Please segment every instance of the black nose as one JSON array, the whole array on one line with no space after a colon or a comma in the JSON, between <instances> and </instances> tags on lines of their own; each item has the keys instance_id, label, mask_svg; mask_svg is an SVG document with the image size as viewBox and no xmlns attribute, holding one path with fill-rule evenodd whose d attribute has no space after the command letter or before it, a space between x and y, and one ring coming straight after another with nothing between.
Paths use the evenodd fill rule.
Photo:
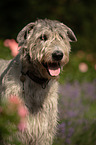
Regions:
<instances>
[{"instance_id":1,"label":"black nose","mask_svg":"<svg viewBox=\"0 0 96 145\"><path fill-rule=\"evenodd\" d=\"M52 54L52 58L57 61L61 60L63 58L63 54L62 51L56 50L58 51L54 51Z\"/></svg>"}]
</instances>

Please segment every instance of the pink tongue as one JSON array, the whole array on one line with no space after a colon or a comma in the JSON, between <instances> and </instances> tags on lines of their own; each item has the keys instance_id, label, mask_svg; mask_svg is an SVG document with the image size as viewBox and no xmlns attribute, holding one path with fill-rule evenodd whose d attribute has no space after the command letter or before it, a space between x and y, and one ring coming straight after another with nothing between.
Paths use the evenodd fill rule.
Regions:
<instances>
[{"instance_id":1,"label":"pink tongue","mask_svg":"<svg viewBox=\"0 0 96 145\"><path fill-rule=\"evenodd\" d=\"M51 76L58 76L60 73L60 67L56 68L52 67L48 67L49 72Z\"/></svg>"}]
</instances>

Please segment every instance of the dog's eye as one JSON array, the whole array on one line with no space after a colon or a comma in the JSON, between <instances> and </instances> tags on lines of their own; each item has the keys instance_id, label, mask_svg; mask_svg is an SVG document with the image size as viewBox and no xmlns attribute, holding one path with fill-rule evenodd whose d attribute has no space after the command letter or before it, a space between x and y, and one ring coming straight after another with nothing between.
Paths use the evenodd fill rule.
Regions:
<instances>
[{"instance_id":1,"label":"dog's eye","mask_svg":"<svg viewBox=\"0 0 96 145\"><path fill-rule=\"evenodd\" d=\"M45 35L41 35L40 38L40 40L42 40L46 41L48 39L47 36L48 35L43 34Z\"/></svg>"}]
</instances>

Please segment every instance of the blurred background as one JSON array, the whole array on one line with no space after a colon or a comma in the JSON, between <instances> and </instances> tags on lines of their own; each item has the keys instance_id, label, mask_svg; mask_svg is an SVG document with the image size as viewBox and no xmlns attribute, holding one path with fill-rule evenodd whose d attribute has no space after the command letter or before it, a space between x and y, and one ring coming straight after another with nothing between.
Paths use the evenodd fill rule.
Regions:
<instances>
[{"instance_id":1,"label":"blurred background","mask_svg":"<svg viewBox=\"0 0 96 145\"><path fill-rule=\"evenodd\" d=\"M9 0L3 1L0 1L0 58L9 59L13 58L11 50L7 47L4 46L4 41L7 39L16 39L18 32L26 25L31 22L33 22L37 19L42 19L46 18L51 19L55 19L61 21L73 30L76 36L78 41L75 43L71 43L72 49L70 56L70 60L68 64L64 68L63 72L61 73L59 81L60 85L59 92L60 90L59 113L60 119L58 127L58 133L56 139L55 137L54 145L92 145L96 145L96 0L86 0L88 1L82 0L42 0Z\"/></svg>"}]
</instances>

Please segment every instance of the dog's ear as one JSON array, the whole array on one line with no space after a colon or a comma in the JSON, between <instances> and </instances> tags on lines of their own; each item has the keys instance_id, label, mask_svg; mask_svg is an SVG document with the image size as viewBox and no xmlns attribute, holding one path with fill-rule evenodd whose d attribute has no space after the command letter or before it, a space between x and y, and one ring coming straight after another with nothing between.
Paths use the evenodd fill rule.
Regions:
<instances>
[{"instance_id":1,"label":"dog's ear","mask_svg":"<svg viewBox=\"0 0 96 145\"><path fill-rule=\"evenodd\" d=\"M63 26L64 31L66 31L66 34L70 42L74 42L78 40L77 39L73 31L67 26L62 23L61 24L62 28Z\"/></svg>"},{"instance_id":2,"label":"dog's ear","mask_svg":"<svg viewBox=\"0 0 96 145\"><path fill-rule=\"evenodd\" d=\"M24 27L19 33L17 37L17 41L19 46L26 45L26 40L28 37L28 35L33 28L35 24L36 23L30 23Z\"/></svg>"},{"instance_id":3,"label":"dog's ear","mask_svg":"<svg viewBox=\"0 0 96 145\"><path fill-rule=\"evenodd\" d=\"M74 42L78 40L77 39L73 31L68 27L67 28L67 35L68 37L70 42Z\"/></svg>"}]
</instances>

